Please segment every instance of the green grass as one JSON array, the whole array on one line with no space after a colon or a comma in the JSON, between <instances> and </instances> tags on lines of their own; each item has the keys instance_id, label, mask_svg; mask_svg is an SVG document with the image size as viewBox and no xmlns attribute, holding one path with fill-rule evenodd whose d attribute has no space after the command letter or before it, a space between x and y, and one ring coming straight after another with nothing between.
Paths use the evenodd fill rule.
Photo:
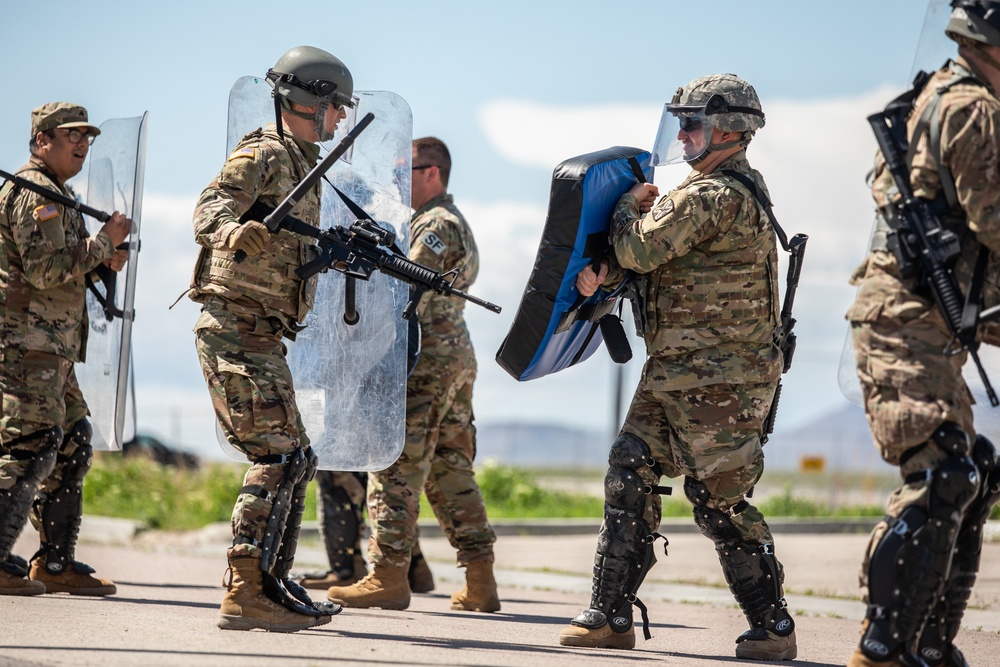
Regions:
<instances>
[{"instance_id":1,"label":"green grass","mask_svg":"<svg viewBox=\"0 0 1000 667\"><path fill-rule=\"evenodd\" d=\"M193 530L215 522L228 522L246 469L245 465L234 463L208 463L195 470L162 466L144 457L125 457L115 454L97 455L84 484L84 501L86 514L127 518L139 521L145 528L165 530ZM477 478L491 519L535 518L600 518L603 514L603 497L548 488L538 482L538 476L530 470L488 462L477 470ZM793 494L791 482L786 482L782 491L755 503L766 517L876 517L884 514L881 506L834 507ZM682 496L663 496L663 518L691 518L691 504ZM306 520L315 520L315 483L307 491ZM421 517L432 518L433 514L426 500L421 498ZM991 518L1000 518L1000 505L992 509Z\"/></svg>"}]
</instances>

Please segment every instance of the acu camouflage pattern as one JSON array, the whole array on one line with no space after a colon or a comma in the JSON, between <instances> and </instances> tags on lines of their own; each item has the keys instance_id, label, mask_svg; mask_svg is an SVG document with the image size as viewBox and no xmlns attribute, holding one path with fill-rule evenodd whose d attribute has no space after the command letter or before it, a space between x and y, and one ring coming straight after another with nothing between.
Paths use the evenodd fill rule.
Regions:
<instances>
[{"instance_id":1,"label":"acu camouflage pattern","mask_svg":"<svg viewBox=\"0 0 1000 667\"><path fill-rule=\"evenodd\" d=\"M708 175L695 171L678 187L662 197L648 214L642 217L635 197L623 195L613 213L611 270L604 285L618 284L627 269L647 276L646 313L649 329L645 334L648 358L623 427L646 442L666 477L691 476L704 482L710 493L708 505L726 512L744 498L763 472L762 429L782 368L781 354L771 339L778 322L777 252L773 229L753 195L732 178L719 173L724 169L747 174L766 192L761 175L749 166L744 151L737 152ZM746 539L771 543L770 531L759 512L751 505L731 519ZM654 531L660 522L659 497L647 495L645 517ZM648 469L639 472L649 484L657 484L656 474Z\"/></svg>"},{"instance_id":2,"label":"acu camouflage pattern","mask_svg":"<svg viewBox=\"0 0 1000 667\"><path fill-rule=\"evenodd\" d=\"M270 244L259 254L236 264L226 244L229 237L240 225L239 218L258 200L273 210L315 165L319 154L318 145L296 140L289 132L283 141L278 137L275 125L270 122L265 128L246 135L233 151L217 177L203 192L196 206L194 217L195 240L202 246L192 280L190 298L201 303L208 295L218 295L245 312L280 317L292 332L312 306L317 277L302 281L294 270L318 256L313 240L284 230L272 235ZM291 210L290 215L314 226L320 225L320 182Z\"/></svg>"},{"instance_id":3,"label":"acu camouflage pattern","mask_svg":"<svg viewBox=\"0 0 1000 667\"><path fill-rule=\"evenodd\" d=\"M422 332L421 356L407 383L406 434L404 449L398 460L386 470L369 474L368 510L372 529L368 550L373 563L384 561L399 566L407 565L416 540L420 493L424 491L446 536L457 551L458 564L493 560L494 531L489 525L483 500L474 476L475 432L472 398L477 366L469 334L463 316L464 300L427 293L418 311ZM410 259L440 272L456 268L461 272L455 287L466 291L478 275L478 251L470 228L448 194L429 200L412 218Z\"/></svg>"},{"instance_id":4,"label":"acu camouflage pattern","mask_svg":"<svg viewBox=\"0 0 1000 667\"><path fill-rule=\"evenodd\" d=\"M955 421L974 438L971 406L974 400L960 373L968 355L963 352L949 357L943 353L951 337L943 316L929 293L915 287L914 279L902 279L894 257L878 242L878 233L871 253L855 272L851 282L860 288L848 312L863 398L873 436L885 460L897 465L903 452L926 441L941 421ZM1000 168L1000 147L995 129L1000 126L1000 100L984 85L969 81L956 84L942 96L940 115L941 152L946 166L954 176L958 205L944 218L962 238L962 254L953 270L963 293L967 292L981 243L990 250L983 292L984 308L1000 304L1000 265L997 253L1000 248L1000 194L995 186ZM933 200L941 190L938 158L930 149L926 133L915 147L910 178L915 195ZM910 137L924 108L933 101L936 89L956 75L950 63L934 74L917 100L906 126ZM872 193L881 215L898 195L880 154L876 158ZM996 323L979 327L979 338L987 344L1000 344L1000 327Z\"/></svg>"},{"instance_id":5,"label":"acu camouflage pattern","mask_svg":"<svg viewBox=\"0 0 1000 667\"><path fill-rule=\"evenodd\" d=\"M295 397L282 337L291 337L312 304L316 278L302 282L293 270L316 255L311 241L283 230L271 236L270 244L258 255L236 264L225 242L238 225L240 216L258 200L273 209L315 164L319 146L295 140L289 132L282 142L271 123L264 129L248 134L237 146L215 180L202 193L194 214L195 239L202 246L192 282L191 298L202 304L202 313L195 326L196 347L219 423L228 442L252 460L269 455L288 455L309 445ZM246 476L246 485L259 485L269 492L268 499L252 493L240 493L231 519L234 535L261 541L271 511L273 496L282 481L286 464L253 463ZM301 200L290 214L314 226L319 225L319 186ZM260 555L256 544L246 543L234 545L231 557Z\"/></svg>"}]
</instances>

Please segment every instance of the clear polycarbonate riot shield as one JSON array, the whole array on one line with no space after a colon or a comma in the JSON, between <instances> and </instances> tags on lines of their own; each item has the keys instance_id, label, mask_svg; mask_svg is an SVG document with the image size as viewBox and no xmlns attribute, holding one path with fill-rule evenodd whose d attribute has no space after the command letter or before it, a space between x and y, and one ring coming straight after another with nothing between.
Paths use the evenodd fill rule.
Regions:
<instances>
[{"instance_id":1,"label":"clear polycarbonate riot shield","mask_svg":"<svg viewBox=\"0 0 1000 667\"><path fill-rule=\"evenodd\" d=\"M95 449L121 450L124 442L134 438L136 417L131 375L131 333L135 314L134 303L140 233L148 113L139 117L109 120L100 125L101 132L90 149L84 169L70 184L84 203L107 213L117 211L132 219L132 232L126 242L128 259L121 272L106 272L102 279L91 276L92 287L86 295L89 323L85 363L76 364L76 372L81 389L90 409L93 432L92 443ZM88 217L86 221L90 234L95 235L103 224Z\"/></svg>"},{"instance_id":2,"label":"clear polycarbonate riot shield","mask_svg":"<svg viewBox=\"0 0 1000 667\"><path fill-rule=\"evenodd\" d=\"M957 43L948 37L945 33L952 11L950 0L929 0L921 34L910 75L911 81L920 70L930 73L938 69L949 59L955 58L957 54Z\"/></svg>"},{"instance_id":3,"label":"clear polycarbonate riot shield","mask_svg":"<svg viewBox=\"0 0 1000 667\"><path fill-rule=\"evenodd\" d=\"M306 327L288 347L288 359L295 385L296 400L321 469L349 471L385 469L398 458L404 444L407 323L401 316L409 296L409 287L376 271L368 281L347 278L333 269L319 276L315 304L304 322ZM351 115L374 114L375 120L355 141L349 163L342 158L327 173L322 194L321 227L349 226L356 218L334 187L382 226L394 232L401 250L408 250L409 241L412 116L407 102L391 92L355 92L356 106ZM228 150L232 150L244 134L275 120L269 85L261 78L243 77L235 85L231 94ZM342 122L333 139L323 144L324 153L336 145L352 125L349 118ZM245 457L228 443L219 429L219 441L230 456L241 460Z\"/></svg>"}]
</instances>

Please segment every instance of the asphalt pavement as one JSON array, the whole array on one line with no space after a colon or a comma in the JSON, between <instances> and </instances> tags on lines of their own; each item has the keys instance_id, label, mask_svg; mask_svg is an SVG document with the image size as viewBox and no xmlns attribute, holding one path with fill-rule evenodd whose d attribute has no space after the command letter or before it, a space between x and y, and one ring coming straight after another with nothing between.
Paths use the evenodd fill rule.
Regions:
<instances>
[{"instance_id":1,"label":"asphalt pavement","mask_svg":"<svg viewBox=\"0 0 1000 667\"><path fill-rule=\"evenodd\" d=\"M588 603L597 525L593 522L542 522L498 523L496 572L503 609L495 614L450 611L449 595L461 586L463 571L455 568L454 551L432 524L422 525L422 545L438 584L434 593L415 596L405 611L346 609L327 625L293 634L221 631L216 625L229 528L220 524L192 533L137 532L132 522L86 517L77 556L118 583L118 594L105 599L53 594L28 598L0 597L0 666L75 665L294 665L488 665L565 666L656 664L691 666L757 664L734 658L734 640L747 626L725 585L712 543L681 521L660 528L669 540L667 557L657 542L658 560L639 593L649 610L652 639L643 642L640 632L635 650L595 650L561 647L556 640L560 629ZM776 552L786 569L786 596L797 624L798 658L782 664L816 667L844 665L856 643L863 606L857 597L857 571L866 540L866 523L786 524L774 521ZM958 643L973 666L1000 665L1000 541L985 544L983 566ZM313 527L306 526L295 568L305 570L323 567L324 556ZM37 539L29 525L15 552L30 557Z\"/></svg>"}]
</instances>

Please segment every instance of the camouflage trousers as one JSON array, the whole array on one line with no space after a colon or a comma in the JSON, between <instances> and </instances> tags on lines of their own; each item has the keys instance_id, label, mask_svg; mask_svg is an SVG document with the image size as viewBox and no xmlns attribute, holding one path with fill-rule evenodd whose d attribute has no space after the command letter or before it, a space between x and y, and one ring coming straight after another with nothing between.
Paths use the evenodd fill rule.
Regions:
<instances>
[{"instance_id":1,"label":"camouflage trousers","mask_svg":"<svg viewBox=\"0 0 1000 667\"><path fill-rule=\"evenodd\" d=\"M906 483L906 477L921 470L935 469L948 455L937 446L922 446L942 422L951 421L960 425L971 437L975 437L972 410L973 398L960 372L968 353L946 356L943 352L950 338L938 311L925 308L918 317L914 308L907 317L883 317L869 321L852 323L852 340L866 414L874 440L884 460L898 467L903 482L889 497L886 507L887 517L898 517L906 507L917 506L928 509L930 483L925 478ZM888 529L888 524L884 519L876 525L865 553L859 578L863 597L867 601L869 563L875 549Z\"/></svg>"},{"instance_id":2,"label":"camouflage trousers","mask_svg":"<svg viewBox=\"0 0 1000 667\"><path fill-rule=\"evenodd\" d=\"M442 529L457 553L457 562L462 565L477 561L493 561L493 546L496 536L488 521L482 496L474 475L475 435L472 406L472 393L476 370L474 361L443 366L432 364L425 356L408 380L407 395L406 439L403 451L398 460L385 470L369 474L368 508L372 532L369 542L369 556L373 563L384 561L397 566L406 566L417 538L417 523L421 490L425 493Z\"/></svg>"},{"instance_id":3,"label":"camouflage trousers","mask_svg":"<svg viewBox=\"0 0 1000 667\"><path fill-rule=\"evenodd\" d=\"M74 424L90 414L76 378L73 362L59 355L16 348L5 348L0 363L0 391L2 395L2 414L0 418L0 489L10 489L18 478L22 478L33 458L25 457L24 453L38 451L46 439L37 438L17 443L16 448L21 455L13 456L9 443L18 438L59 426L68 434ZM53 495L62 487L64 470L70 458L76 451L78 444L70 438L64 438L59 450L54 470L41 484L39 490L42 494ZM39 533L42 542L48 542L42 522L34 507L30 517L32 524ZM0 512L5 512L7 508L0 507Z\"/></svg>"},{"instance_id":4,"label":"camouflage trousers","mask_svg":"<svg viewBox=\"0 0 1000 667\"><path fill-rule=\"evenodd\" d=\"M260 457L292 454L298 447L307 448L309 443L295 400L292 378L285 356L286 349L282 341L283 328L279 322L250 314L232 312L214 301L204 303L202 313L195 327L196 347L216 415L229 444L246 455L252 464L245 477L245 487L262 487L273 496L284 478L285 463L256 463ZM234 545L233 557L257 555L271 511L271 501L252 493L240 493L232 515L233 536L248 538L253 542Z\"/></svg>"},{"instance_id":5,"label":"camouflage trousers","mask_svg":"<svg viewBox=\"0 0 1000 667\"><path fill-rule=\"evenodd\" d=\"M701 481L709 491L707 506L725 512L743 500L762 475L764 466L763 453L760 437L775 389L775 384L757 385L716 384L682 391L653 391L645 389L640 385L634 396L622 429L639 437L648 445L653 459L660 465L663 475L669 478L689 476ZM773 543L772 535L760 511L751 504L730 519L745 539L765 543ZM643 516L653 532L657 531L661 518L661 500L658 494L648 494ZM648 465L636 471L647 485L659 484L659 477Z\"/></svg>"}]
</instances>

